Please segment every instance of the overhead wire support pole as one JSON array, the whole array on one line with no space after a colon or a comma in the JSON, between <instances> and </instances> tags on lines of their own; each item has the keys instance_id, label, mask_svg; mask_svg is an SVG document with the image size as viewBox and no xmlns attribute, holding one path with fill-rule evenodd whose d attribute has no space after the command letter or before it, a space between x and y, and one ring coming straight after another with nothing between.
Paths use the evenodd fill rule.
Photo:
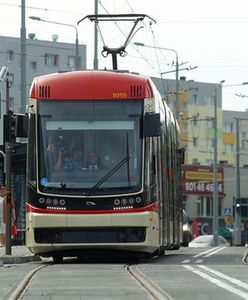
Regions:
<instances>
[{"instance_id":1,"label":"overhead wire support pole","mask_svg":"<svg viewBox=\"0 0 248 300\"><path fill-rule=\"evenodd\" d=\"M98 33L97 18L96 20L94 30L94 59L93 63L94 67L94 70L98 70ZM98 0L95 0L95 15L98 15Z\"/></svg>"},{"instance_id":2,"label":"overhead wire support pole","mask_svg":"<svg viewBox=\"0 0 248 300\"><path fill-rule=\"evenodd\" d=\"M238 213L238 209L240 211L240 162L240 136L239 138L240 132L240 128L239 130L240 124L240 118L235 118L236 122L236 156L235 175L236 180L235 189L235 206L234 204L235 209L234 236L234 244L236 245L240 245L241 243L241 216L239 211ZM238 205L239 207L236 206Z\"/></svg>"},{"instance_id":3,"label":"overhead wire support pole","mask_svg":"<svg viewBox=\"0 0 248 300\"><path fill-rule=\"evenodd\" d=\"M217 168L217 150L218 142L217 135L218 131L217 114L217 86L215 86L215 90L214 109L214 158L214 169L213 167L214 174L213 183L214 181L213 201L213 232L214 242L214 246L218 246L218 233L219 229L218 218L218 206L219 202L218 191L218 187Z\"/></svg>"},{"instance_id":4,"label":"overhead wire support pole","mask_svg":"<svg viewBox=\"0 0 248 300\"><path fill-rule=\"evenodd\" d=\"M20 40L21 46L21 58L20 56L21 62L20 61L21 67L20 69L21 87L20 91L21 95L21 104L20 111L21 113L25 113L26 109L26 97L27 95L26 90L27 86L26 71L27 67L26 66L26 27L25 22L26 18L25 13L25 0L22 0L21 3L21 30L20 34L21 36Z\"/></svg>"},{"instance_id":5,"label":"overhead wire support pole","mask_svg":"<svg viewBox=\"0 0 248 300\"><path fill-rule=\"evenodd\" d=\"M6 171L5 175L6 193L6 209L5 213L6 217L6 238L5 255L11 255L11 202L11 180L12 158L12 153L13 145L11 141L10 141L8 137L6 142L5 140L5 155ZM8 77L6 79L6 115L10 116L12 113L10 110L9 95L10 83ZM9 126L7 130L10 130Z\"/></svg>"}]
</instances>

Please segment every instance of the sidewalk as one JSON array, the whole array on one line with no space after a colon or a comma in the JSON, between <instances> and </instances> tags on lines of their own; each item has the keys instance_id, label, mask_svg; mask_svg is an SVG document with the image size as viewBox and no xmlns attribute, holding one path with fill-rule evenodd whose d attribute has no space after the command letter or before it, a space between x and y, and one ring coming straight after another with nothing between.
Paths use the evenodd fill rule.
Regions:
<instances>
[{"instance_id":1,"label":"sidewalk","mask_svg":"<svg viewBox=\"0 0 248 300\"><path fill-rule=\"evenodd\" d=\"M39 256L35 256L35 255L31 253L27 247L23 245L24 246L12 246L11 249L11 255L5 255L5 248L4 246L0 246L0 267L4 264L16 264L25 263L33 261L37 261L41 260Z\"/></svg>"}]
</instances>

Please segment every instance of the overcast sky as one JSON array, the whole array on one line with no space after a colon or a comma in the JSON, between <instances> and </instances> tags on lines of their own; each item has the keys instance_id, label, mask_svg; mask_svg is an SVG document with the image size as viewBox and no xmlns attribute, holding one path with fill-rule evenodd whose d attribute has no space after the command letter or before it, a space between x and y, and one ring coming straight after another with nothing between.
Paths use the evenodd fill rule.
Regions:
<instances>
[{"instance_id":1,"label":"overcast sky","mask_svg":"<svg viewBox=\"0 0 248 300\"><path fill-rule=\"evenodd\" d=\"M99 13L134 13L147 14L157 22L151 25L148 17L137 28L143 26L135 35L127 48L128 55L118 60L120 69L127 69L148 75L159 77L161 72L169 71L174 69L175 55L173 51L158 51L154 49L134 46L132 42L142 42L155 47L161 47L174 49L178 53L179 63L186 67L198 67L191 71L181 71L179 76L184 76L188 79L201 82L218 83L225 79L224 85L240 84L248 81L248 51L247 30L248 26L247 7L247 0L169 0L100 0L98 9ZM28 16L38 16L44 19L76 25L79 20L85 16L94 13L94 0L72 0L68 1L52 0L26 0L26 21L27 33L35 33L38 39L51 40L52 34L58 34L60 42L75 42L75 31L69 27L30 20ZM20 8L21 0L0 0L0 35L19 37L20 33L21 12ZM124 44L126 38L133 23L121 22L117 25L110 22L100 23L105 44L111 47L116 47ZM223 109L245 111L248 107L248 86L227 87L223 88ZM85 20L78 26L79 42L87 45L87 67L92 69L94 48L93 41L94 27L92 22ZM111 67L111 57L105 58L101 57L102 43L99 38L99 68ZM175 73L168 73L165 78L175 78ZM239 97L234 94L238 94L245 97Z\"/></svg>"}]
</instances>

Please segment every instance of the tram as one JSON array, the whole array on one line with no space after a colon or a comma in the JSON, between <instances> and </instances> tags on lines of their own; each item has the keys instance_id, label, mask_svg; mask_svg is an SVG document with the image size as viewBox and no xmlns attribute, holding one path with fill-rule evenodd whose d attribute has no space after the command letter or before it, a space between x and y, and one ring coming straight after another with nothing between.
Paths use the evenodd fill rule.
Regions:
<instances>
[{"instance_id":1,"label":"tram","mask_svg":"<svg viewBox=\"0 0 248 300\"><path fill-rule=\"evenodd\" d=\"M30 92L28 122L26 227L26 246L35 254L45 257L53 257L54 262L61 262L65 256L83 256L88 253L105 251L150 256L163 254L165 249L178 249L182 230L182 210L179 184L180 168L183 152L179 145L179 128L171 111L150 79L142 76L114 71L92 71L64 72L37 77L33 81ZM94 155L95 167L90 169L88 159Z\"/></svg>"}]
</instances>

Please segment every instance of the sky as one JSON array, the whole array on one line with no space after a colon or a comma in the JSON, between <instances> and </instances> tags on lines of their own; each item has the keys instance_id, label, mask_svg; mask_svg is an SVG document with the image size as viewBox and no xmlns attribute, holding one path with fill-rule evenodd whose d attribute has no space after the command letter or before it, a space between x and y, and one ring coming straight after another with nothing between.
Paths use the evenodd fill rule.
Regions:
<instances>
[{"instance_id":1,"label":"sky","mask_svg":"<svg viewBox=\"0 0 248 300\"><path fill-rule=\"evenodd\" d=\"M126 48L127 56L118 58L118 68L151 76L159 77L162 72L173 72L164 74L162 78L175 79L175 51L181 68L194 68L190 71L184 70L179 72L179 76L184 76L189 80L193 80L197 82L218 83L224 80L222 106L224 110L230 110L245 111L248 107L248 85L241 84L248 81L248 50L247 31L248 27L247 6L247 0L163 0L98 0L98 14L120 14L127 13L146 14L157 22L151 22L148 16L136 26L137 30ZM50 40L53 34L58 34L58 41L75 43L75 30L71 27L30 20L28 16L37 16L45 20L76 25L79 33L79 44L87 44L87 68L93 69L94 43L94 23L87 19L77 25L78 21L87 15L94 14L95 6L95 0L73 0L67 1L53 0L26 0L26 34L35 33L37 39ZM0 21L0 35L19 37L21 21L21 0L0 0L1 16ZM105 45L112 47L117 47L124 44L134 22L100 22L100 26ZM103 58L101 54L103 44L99 36L98 49L99 68L111 68L111 57ZM143 47L135 46L133 42L140 42L153 47ZM165 48L173 50L158 50L157 47Z\"/></svg>"}]
</instances>

